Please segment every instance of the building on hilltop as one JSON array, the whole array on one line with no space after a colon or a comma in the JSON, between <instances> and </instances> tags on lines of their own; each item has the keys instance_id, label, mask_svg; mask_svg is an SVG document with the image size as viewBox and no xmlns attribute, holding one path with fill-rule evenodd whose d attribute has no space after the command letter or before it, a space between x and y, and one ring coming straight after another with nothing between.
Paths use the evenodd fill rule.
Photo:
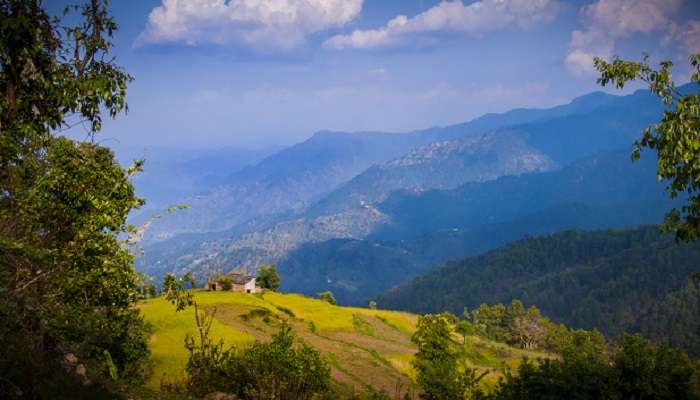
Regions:
<instances>
[{"instance_id":1,"label":"building on hilltop","mask_svg":"<svg viewBox=\"0 0 700 400\"><path fill-rule=\"evenodd\" d=\"M224 290L245 293L256 293L256 277L254 276L237 273L230 273L228 274L222 274L211 278L207 283L206 288L211 291L220 291Z\"/></svg>"}]
</instances>

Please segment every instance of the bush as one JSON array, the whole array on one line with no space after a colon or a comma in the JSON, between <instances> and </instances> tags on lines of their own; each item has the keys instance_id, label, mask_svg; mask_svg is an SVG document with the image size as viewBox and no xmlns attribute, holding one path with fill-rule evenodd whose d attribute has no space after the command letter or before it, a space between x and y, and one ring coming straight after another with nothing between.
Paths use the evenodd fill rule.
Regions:
<instances>
[{"instance_id":1,"label":"bush","mask_svg":"<svg viewBox=\"0 0 700 400\"><path fill-rule=\"evenodd\" d=\"M337 305L337 302L332 292L330 291L326 291L318 293L317 293L316 297L320 300L325 301L332 305Z\"/></svg>"},{"instance_id":2,"label":"bush","mask_svg":"<svg viewBox=\"0 0 700 400\"><path fill-rule=\"evenodd\" d=\"M202 396L216 391L234 394L242 399L274 399L279 400L310 399L328 392L330 387L330 368L317 350L305 344L295 345L295 337L290 326L285 323L269 343L256 342L246 349L223 348L223 342L213 343L208 336L213 315L200 314L196 309L197 321L201 337L198 345L190 336L186 341L186 346L190 353L187 368L189 378L188 387L191 393L196 396Z\"/></svg>"},{"instance_id":3,"label":"bush","mask_svg":"<svg viewBox=\"0 0 700 400\"><path fill-rule=\"evenodd\" d=\"M228 277L223 277L219 279L219 280L222 286L222 290L227 291L231 291L233 287L233 285L232 280Z\"/></svg>"}]
</instances>

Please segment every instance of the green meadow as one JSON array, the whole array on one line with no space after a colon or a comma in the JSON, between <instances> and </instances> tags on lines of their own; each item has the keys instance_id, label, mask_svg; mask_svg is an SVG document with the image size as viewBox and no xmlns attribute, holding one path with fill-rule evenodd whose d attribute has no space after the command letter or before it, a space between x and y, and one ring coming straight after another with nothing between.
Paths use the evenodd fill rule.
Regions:
<instances>
[{"instance_id":1,"label":"green meadow","mask_svg":"<svg viewBox=\"0 0 700 400\"><path fill-rule=\"evenodd\" d=\"M255 340L267 341L285 322L292 326L299 339L319 349L330 363L333 381L340 391L360 391L367 387L385 391L393 396L398 396L413 388L413 374L411 360L416 349L409 339L415 328L418 316L409 313L361 308L334 306L325 302L300 295L269 292L262 294L251 294L224 292L194 291L195 299L202 308L213 314L212 336L225 342L227 346L243 346ZM194 311L192 307L180 312L175 312L175 306L161 297L144 301L138 305L152 329L150 344L152 356L152 371L147 386L157 391L163 382L184 381L187 356L184 341L186 334L195 334ZM465 364L490 372L484 380L488 386L496 382L504 367L514 368L525 355L530 358L547 357L542 353L524 351L477 337L470 337L464 347Z\"/></svg>"}]
</instances>

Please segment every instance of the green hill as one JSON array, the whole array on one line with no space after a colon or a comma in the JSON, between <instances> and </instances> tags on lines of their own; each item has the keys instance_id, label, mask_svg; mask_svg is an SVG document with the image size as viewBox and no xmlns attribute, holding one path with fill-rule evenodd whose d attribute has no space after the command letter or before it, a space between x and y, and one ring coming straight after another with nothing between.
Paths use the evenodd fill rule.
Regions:
<instances>
[{"instance_id":1,"label":"green hill","mask_svg":"<svg viewBox=\"0 0 700 400\"><path fill-rule=\"evenodd\" d=\"M573 328L598 329L611 338L625 332L641 332L650 339L681 348L693 356L700 356L700 304L697 296L699 284L690 275L700 271L700 243L681 245L675 243L672 236L659 234L656 227L642 227L634 229L587 231L572 230L550 235L527 238L481 255L449 263L409 283L397 287L376 298L382 308L409 310L415 312L462 311L465 306L472 309L481 304L509 303L513 299L520 299L527 305L535 305L551 318Z\"/></svg>"},{"instance_id":2,"label":"green hill","mask_svg":"<svg viewBox=\"0 0 700 400\"><path fill-rule=\"evenodd\" d=\"M283 321L287 321L301 340L319 349L331 365L331 373L338 393L352 393L361 391L368 386L397 397L413 387L411 360L416 349L409 339L417 323L417 315L401 312L334 306L322 301L294 294L267 293L254 295L241 293L196 291L195 300L208 311L216 310L212 332L214 337L223 339L227 345L244 346L254 340L266 341L276 332ZM183 340L187 333L195 334L194 310L190 308L178 313L163 297L144 301L138 306L153 329L150 344L153 372L147 385L154 390L158 390L162 382L175 382L183 380L187 354ZM548 357L543 353L522 350L474 336L467 344L465 350L467 364L491 372L484 381L487 385L495 383L504 364L514 368L525 355L531 358Z\"/></svg>"}]
</instances>

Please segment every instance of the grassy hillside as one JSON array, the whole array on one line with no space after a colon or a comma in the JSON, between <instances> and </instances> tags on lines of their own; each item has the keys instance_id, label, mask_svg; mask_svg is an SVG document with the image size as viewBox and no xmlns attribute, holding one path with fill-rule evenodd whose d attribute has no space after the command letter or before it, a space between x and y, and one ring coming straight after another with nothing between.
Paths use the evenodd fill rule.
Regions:
<instances>
[{"instance_id":1,"label":"grassy hillside","mask_svg":"<svg viewBox=\"0 0 700 400\"><path fill-rule=\"evenodd\" d=\"M333 380L341 392L361 391L367 386L393 394L406 391L412 384L410 361L416 350L410 339L417 321L417 315L400 312L334 306L321 301L294 294L267 293L255 295L238 293L196 291L196 302L210 310L216 309L212 331L214 336L223 339L227 344L241 346L256 340L267 341L283 321L288 321L300 339L320 350L331 364ZM151 347L153 363L153 373L147 385L153 389L159 388L162 378L170 381L183 379L187 353L183 344L186 333L195 333L193 308L176 314L174 307L162 297L145 301L139 306L152 327ZM487 369L493 371L485 380L488 385L495 382L503 365L516 366L523 357L538 358L546 355L512 348L505 345L474 337L464 349L467 363L482 370Z\"/></svg>"}]
</instances>

